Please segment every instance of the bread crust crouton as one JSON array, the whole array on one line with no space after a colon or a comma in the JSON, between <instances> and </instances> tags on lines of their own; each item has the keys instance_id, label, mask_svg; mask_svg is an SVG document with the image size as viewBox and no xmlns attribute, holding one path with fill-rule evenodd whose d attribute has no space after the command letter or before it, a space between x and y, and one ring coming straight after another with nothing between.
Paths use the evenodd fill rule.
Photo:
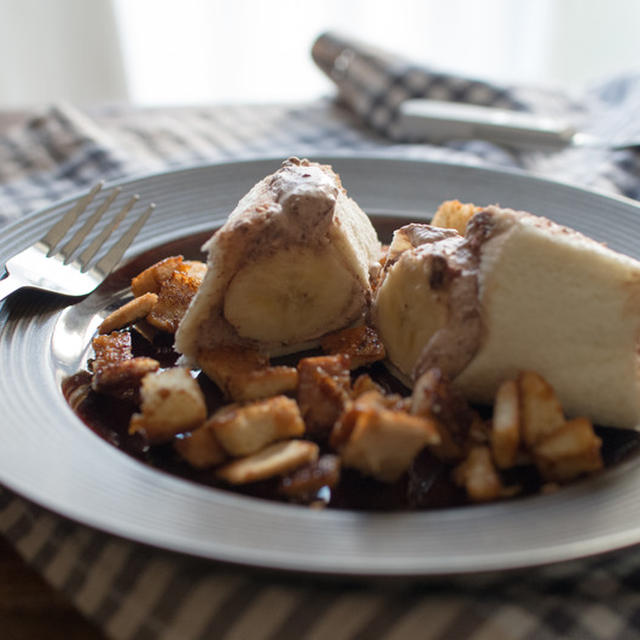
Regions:
<instances>
[{"instance_id":1,"label":"bread crust crouton","mask_svg":"<svg viewBox=\"0 0 640 640\"><path fill-rule=\"evenodd\" d=\"M470 203L464 204L457 200L450 200L442 202L431 221L431 225L444 228L451 228L456 230L461 235L465 234L467 224L471 217L482 208Z\"/></svg>"},{"instance_id":2,"label":"bread crust crouton","mask_svg":"<svg viewBox=\"0 0 640 640\"><path fill-rule=\"evenodd\" d=\"M350 368L355 369L382 360L386 357L385 349L376 330L370 326L362 325L345 329L326 335L321 342L321 346L324 352L330 355L345 354L350 357Z\"/></svg>"},{"instance_id":3,"label":"bread crust crouton","mask_svg":"<svg viewBox=\"0 0 640 640\"><path fill-rule=\"evenodd\" d=\"M508 469L516 464L521 441L520 408L520 403L518 386L516 380L507 380L500 385L496 394L490 438L492 454L497 466L502 469Z\"/></svg>"},{"instance_id":4,"label":"bread crust crouton","mask_svg":"<svg viewBox=\"0 0 640 640\"><path fill-rule=\"evenodd\" d=\"M131 289L134 296L137 297L149 292L158 294L161 284L170 277L170 276L183 262L183 256L170 256L152 265L133 278L131 284Z\"/></svg>"},{"instance_id":5,"label":"bread crust crouton","mask_svg":"<svg viewBox=\"0 0 640 640\"><path fill-rule=\"evenodd\" d=\"M119 308L114 311L105 318L98 328L99 334L106 334L122 328L146 317L154 307L158 300L158 296L154 293L145 293L129 301Z\"/></svg>"},{"instance_id":6,"label":"bread crust crouton","mask_svg":"<svg viewBox=\"0 0 640 640\"><path fill-rule=\"evenodd\" d=\"M287 366L270 366L263 369L259 369L245 373L240 373L230 376L227 386L228 394L234 401L242 402L267 398L293 392L297 389L299 376L296 368Z\"/></svg>"},{"instance_id":7,"label":"bread crust crouton","mask_svg":"<svg viewBox=\"0 0 640 640\"><path fill-rule=\"evenodd\" d=\"M350 398L350 357L343 354L338 355L302 358L298 364L299 381L297 397L301 412L309 433L320 437L328 435Z\"/></svg>"},{"instance_id":8,"label":"bread crust crouton","mask_svg":"<svg viewBox=\"0 0 640 640\"><path fill-rule=\"evenodd\" d=\"M254 453L275 441L303 435L306 429L296 402L292 399L282 395L241 406L233 405L213 415L204 425L211 429L224 449L232 456L242 456Z\"/></svg>"},{"instance_id":9,"label":"bread crust crouton","mask_svg":"<svg viewBox=\"0 0 640 640\"><path fill-rule=\"evenodd\" d=\"M537 442L556 431L565 423L565 419L562 407L551 385L537 373L532 371L524 371L518 375L517 382L520 393L521 425L522 433L525 444L529 447L535 446Z\"/></svg>"},{"instance_id":10,"label":"bread crust crouton","mask_svg":"<svg viewBox=\"0 0 640 640\"><path fill-rule=\"evenodd\" d=\"M200 350L198 354L198 363L202 370L219 388L226 396L230 398L229 387L230 382L233 378L240 379L254 371L268 367L269 362L268 358L257 350L233 346L220 346L213 349Z\"/></svg>"},{"instance_id":11,"label":"bread crust crouton","mask_svg":"<svg viewBox=\"0 0 640 640\"><path fill-rule=\"evenodd\" d=\"M127 332L113 332L108 335L99 335L93 338L92 345L95 353L95 357L92 367L95 368L96 363L103 364L116 362L132 358L131 335Z\"/></svg>"},{"instance_id":12,"label":"bread crust crouton","mask_svg":"<svg viewBox=\"0 0 640 640\"><path fill-rule=\"evenodd\" d=\"M317 444L304 440L289 440L273 444L258 452L246 457L238 459L221 467L216 470L217 477L231 484L241 485L283 475L318 459L319 449Z\"/></svg>"},{"instance_id":13,"label":"bread crust crouton","mask_svg":"<svg viewBox=\"0 0 640 640\"><path fill-rule=\"evenodd\" d=\"M370 475L384 482L394 482L408 469L416 456L426 445L439 445L440 437L434 421L423 417L410 415L407 411L386 408L383 404L376 404L373 391L363 395L350 406L341 417L332 434L331 443L338 450L343 466L355 468L366 475Z\"/></svg>"},{"instance_id":14,"label":"bread crust crouton","mask_svg":"<svg viewBox=\"0 0 640 640\"><path fill-rule=\"evenodd\" d=\"M92 370L91 387L94 391L133 401L137 399L138 390L141 380L149 373L157 370L160 366L157 360L147 357L139 357L133 358L131 347L131 335L127 332L113 332L107 335L99 335L93 339L92 344L96 356L92 363Z\"/></svg>"},{"instance_id":15,"label":"bread crust crouton","mask_svg":"<svg viewBox=\"0 0 640 640\"><path fill-rule=\"evenodd\" d=\"M178 454L192 466L198 469L203 469L219 465L227 459L227 455L217 439L213 430L207 427L206 422L203 426L198 428L191 432L179 436L174 439L173 445Z\"/></svg>"},{"instance_id":16,"label":"bread crust crouton","mask_svg":"<svg viewBox=\"0 0 640 640\"><path fill-rule=\"evenodd\" d=\"M288 497L303 500L312 499L317 492L324 487L334 488L338 485L340 478L340 460L338 456L330 454L325 454L315 461L297 469L280 480L277 492Z\"/></svg>"},{"instance_id":17,"label":"bread crust crouton","mask_svg":"<svg viewBox=\"0 0 640 640\"><path fill-rule=\"evenodd\" d=\"M196 265L201 263L184 262L165 279L160 284L157 302L146 318L151 325L164 331L175 333L192 299L195 295L202 281L206 267L202 268Z\"/></svg>"},{"instance_id":18,"label":"bread crust crouton","mask_svg":"<svg viewBox=\"0 0 640 640\"><path fill-rule=\"evenodd\" d=\"M193 430L202 425L206 417L205 398L197 382L191 375L188 369L178 367L147 375L143 378L140 390L141 402L141 412L133 415L130 421L129 433L144 432L152 445L169 441L177 434Z\"/></svg>"},{"instance_id":19,"label":"bread crust crouton","mask_svg":"<svg viewBox=\"0 0 640 640\"><path fill-rule=\"evenodd\" d=\"M537 443L534 448L534 459L541 476L548 481L566 482L586 473L591 473L602 469L604 465L600 452L602 441L594 432L592 424L588 419L581 417L569 421Z\"/></svg>"},{"instance_id":20,"label":"bread crust crouton","mask_svg":"<svg viewBox=\"0 0 640 640\"><path fill-rule=\"evenodd\" d=\"M94 371L91 385L93 390L97 392L124 398L135 399L141 381L147 374L157 371L161 365L158 361L149 357L137 357L125 360L99 365L94 364Z\"/></svg>"},{"instance_id":21,"label":"bread crust crouton","mask_svg":"<svg viewBox=\"0 0 640 640\"><path fill-rule=\"evenodd\" d=\"M453 474L454 480L459 486L464 487L470 499L475 502L484 502L497 499L504 494L504 488L493 462L490 451L488 447L475 447L470 450L466 460L456 467Z\"/></svg>"}]
</instances>

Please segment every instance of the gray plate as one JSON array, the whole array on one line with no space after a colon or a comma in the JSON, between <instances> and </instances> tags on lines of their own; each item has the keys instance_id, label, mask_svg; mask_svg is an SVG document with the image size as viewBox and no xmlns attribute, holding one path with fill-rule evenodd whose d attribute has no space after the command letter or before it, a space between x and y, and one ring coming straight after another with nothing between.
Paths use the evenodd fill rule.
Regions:
<instances>
[{"instance_id":1,"label":"gray plate","mask_svg":"<svg viewBox=\"0 0 640 640\"><path fill-rule=\"evenodd\" d=\"M56 298L19 292L0 308L0 481L23 496L77 521L141 542L202 557L259 567L339 575L426 576L521 568L613 550L640 541L640 468L631 462L552 495L529 498L501 504L418 513L376 514L311 510L242 497L196 485L146 467L102 441L78 420L61 396L61 379L83 366L92 332L105 308L121 296L130 275L150 260L182 249L188 254L221 221L256 180L278 168L277 159L198 167L124 182L123 198L137 191L145 202L153 199L159 207L127 257L134 260L96 292L76 305L65 307ZM374 158L335 157L321 159L334 165L350 194L370 213L425 219L444 198L524 208L574 227L636 258L640 257L640 206L633 202L519 174L449 164ZM35 240L68 206L68 201L3 230L0 240L0 263Z\"/></svg>"}]
</instances>

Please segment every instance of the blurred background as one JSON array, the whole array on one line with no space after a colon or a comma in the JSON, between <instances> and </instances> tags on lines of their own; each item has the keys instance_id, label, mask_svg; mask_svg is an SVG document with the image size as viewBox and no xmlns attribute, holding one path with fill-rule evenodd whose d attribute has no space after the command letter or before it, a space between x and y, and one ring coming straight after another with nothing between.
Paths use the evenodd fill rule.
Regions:
<instances>
[{"instance_id":1,"label":"blurred background","mask_svg":"<svg viewBox=\"0 0 640 640\"><path fill-rule=\"evenodd\" d=\"M640 1L634 0L325 0L321 2L240 0L0 0L0 109L18 108L63 99L82 105L126 102L148 106L206 103L304 101L332 93L331 83L314 65L309 54L314 39L324 30L335 30L437 68L501 82L562 87L573 94L601 79L640 69Z\"/></svg>"}]
</instances>

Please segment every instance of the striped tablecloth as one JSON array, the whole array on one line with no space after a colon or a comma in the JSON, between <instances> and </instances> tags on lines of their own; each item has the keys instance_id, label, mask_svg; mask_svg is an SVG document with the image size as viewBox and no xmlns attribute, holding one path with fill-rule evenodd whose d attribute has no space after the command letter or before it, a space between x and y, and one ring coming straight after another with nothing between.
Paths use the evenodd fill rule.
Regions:
<instances>
[{"instance_id":1,"label":"striped tablecloth","mask_svg":"<svg viewBox=\"0 0 640 640\"><path fill-rule=\"evenodd\" d=\"M153 549L107 535L59 517L0 487L0 531L36 570L111 638L125 640L213 638L236 639L414 639L582 638L587 639L633 638L640 635L640 550L632 549L612 556L522 573L470 579L384 584L339 583L238 570ZM370 131L361 118L327 100L311 104L160 109L104 108L87 113L61 104L44 108L0 138L0 225L18 219L28 212L94 183L97 178L106 179L204 162L263 156L303 156L358 150L404 157L457 160L464 163L517 166L558 178L634 197L640 196L640 162L637 153L599 150L566 150L550 155L535 153L515 154L483 142L438 146L402 146ZM582 115L599 119L640 112L640 78L615 80L584 98ZM537 108L533 98L527 108Z\"/></svg>"}]
</instances>

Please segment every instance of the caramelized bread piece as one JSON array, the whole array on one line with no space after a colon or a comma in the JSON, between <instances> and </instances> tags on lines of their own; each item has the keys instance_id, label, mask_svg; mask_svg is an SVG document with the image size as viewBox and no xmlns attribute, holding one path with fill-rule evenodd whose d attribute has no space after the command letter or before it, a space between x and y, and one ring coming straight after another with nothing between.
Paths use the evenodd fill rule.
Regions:
<instances>
[{"instance_id":1,"label":"caramelized bread piece","mask_svg":"<svg viewBox=\"0 0 640 640\"><path fill-rule=\"evenodd\" d=\"M461 235L465 234L467 224L471 217L482 208L470 203L464 204L457 200L450 200L441 203L432 220L431 224L436 227L451 228L455 230Z\"/></svg>"},{"instance_id":2,"label":"caramelized bread piece","mask_svg":"<svg viewBox=\"0 0 640 640\"><path fill-rule=\"evenodd\" d=\"M136 400L141 380L149 373L155 371L159 368L159 361L148 357L139 357L133 358L131 348L131 335L127 332L113 332L107 335L99 335L93 339L92 344L96 356L92 364L92 375L91 386L94 391L131 400Z\"/></svg>"},{"instance_id":3,"label":"caramelized bread piece","mask_svg":"<svg viewBox=\"0 0 640 640\"><path fill-rule=\"evenodd\" d=\"M331 438L331 444L338 450L343 466L355 468L384 482L394 482L407 470L418 453L427 445L436 445L441 441L434 422L426 418L410 415L404 410L387 408L387 400L375 392L369 392L358 399L347 409L336 426Z\"/></svg>"},{"instance_id":4,"label":"caramelized bread piece","mask_svg":"<svg viewBox=\"0 0 640 640\"><path fill-rule=\"evenodd\" d=\"M350 357L345 355L302 358L298 364L299 381L297 400L309 434L318 437L327 436L349 400L350 394Z\"/></svg>"},{"instance_id":5,"label":"caramelized bread piece","mask_svg":"<svg viewBox=\"0 0 640 640\"><path fill-rule=\"evenodd\" d=\"M221 467L216 470L217 477L231 484L245 484L284 475L298 468L311 463L318 458L319 448L315 443L303 440L290 440L273 444L258 452L244 458L240 458Z\"/></svg>"},{"instance_id":6,"label":"caramelized bread piece","mask_svg":"<svg viewBox=\"0 0 640 640\"><path fill-rule=\"evenodd\" d=\"M154 327L174 334L181 320L186 312L202 281L207 267L202 263L185 262L170 274L168 278L162 281L159 289L157 302L147 317L147 321Z\"/></svg>"},{"instance_id":7,"label":"caramelized bread piece","mask_svg":"<svg viewBox=\"0 0 640 640\"><path fill-rule=\"evenodd\" d=\"M227 458L227 454L216 438L214 431L206 422L204 425L188 433L182 434L176 437L173 442L174 448L180 456L195 468L200 469L216 466L223 463Z\"/></svg>"},{"instance_id":8,"label":"caramelized bread piece","mask_svg":"<svg viewBox=\"0 0 640 640\"><path fill-rule=\"evenodd\" d=\"M198 362L202 370L218 387L227 397L231 397L230 386L234 386L233 380L241 380L253 372L268 368L269 360L265 355L254 349L232 346L219 346L213 349L206 349L199 352Z\"/></svg>"},{"instance_id":9,"label":"caramelized bread piece","mask_svg":"<svg viewBox=\"0 0 640 640\"><path fill-rule=\"evenodd\" d=\"M154 293L146 293L129 301L119 308L114 311L105 318L98 328L99 334L106 334L134 323L148 315L154 307L158 300L158 296Z\"/></svg>"},{"instance_id":10,"label":"caramelized bread piece","mask_svg":"<svg viewBox=\"0 0 640 640\"><path fill-rule=\"evenodd\" d=\"M147 268L137 276L132 279L131 286L133 295L137 297L149 292L154 293L159 293L162 282L168 279L171 275L183 262L183 256L170 256Z\"/></svg>"},{"instance_id":11,"label":"caramelized bread piece","mask_svg":"<svg viewBox=\"0 0 640 640\"><path fill-rule=\"evenodd\" d=\"M321 346L324 352L331 355L344 354L350 356L350 367L354 369L384 359L386 354L385 350L376 330L366 325L344 329L327 335L321 342Z\"/></svg>"},{"instance_id":12,"label":"caramelized bread piece","mask_svg":"<svg viewBox=\"0 0 640 640\"><path fill-rule=\"evenodd\" d=\"M186 368L177 367L146 375L142 381L140 392L141 398L141 412L132 416L129 429L129 433L143 432L152 445L170 441L177 434L193 430L202 425L206 417L206 408L204 396L198 384Z\"/></svg>"},{"instance_id":13,"label":"caramelized bread piece","mask_svg":"<svg viewBox=\"0 0 640 640\"><path fill-rule=\"evenodd\" d=\"M254 453L275 441L302 435L306 429L295 401L284 396L278 396L269 399L253 402L244 406L231 405L213 415L206 423L206 427L214 432L217 440L228 453L233 456L241 456Z\"/></svg>"}]
</instances>

